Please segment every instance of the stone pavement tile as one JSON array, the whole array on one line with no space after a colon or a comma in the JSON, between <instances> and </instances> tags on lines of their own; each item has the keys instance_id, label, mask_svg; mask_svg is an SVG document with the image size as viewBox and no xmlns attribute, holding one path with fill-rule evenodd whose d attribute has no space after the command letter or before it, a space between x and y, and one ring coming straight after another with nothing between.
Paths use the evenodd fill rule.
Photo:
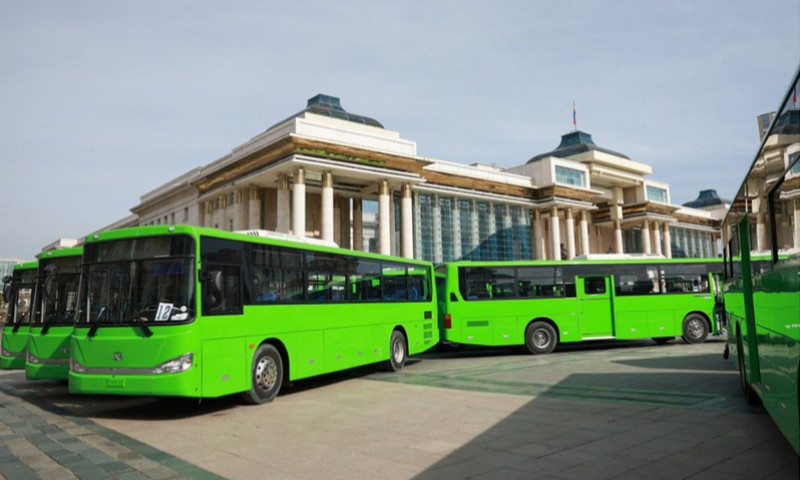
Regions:
<instances>
[{"instance_id":1,"label":"stone pavement tile","mask_svg":"<svg viewBox=\"0 0 800 480\"><path fill-rule=\"evenodd\" d=\"M441 466L436 465L427 469L412 478L415 480L449 480L473 478L486 473L499 470L497 466L487 464L469 460Z\"/></svg>"},{"instance_id":2,"label":"stone pavement tile","mask_svg":"<svg viewBox=\"0 0 800 480\"><path fill-rule=\"evenodd\" d=\"M795 465L789 465L777 471L764 477L764 480L797 480L800 469Z\"/></svg>"},{"instance_id":3,"label":"stone pavement tile","mask_svg":"<svg viewBox=\"0 0 800 480\"><path fill-rule=\"evenodd\" d=\"M508 468L499 468L488 472L466 477L470 480L531 480L539 478L535 472L527 471L520 471Z\"/></svg>"},{"instance_id":4,"label":"stone pavement tile","mask_svg":"<svg viewBox=\"0 0 800 480\"><path fill-rule=\"evenodd\" d=\"M597 480L602 480L614 478L633 469L631 464L620 459L607 458L575 466L555 473L555 475L566 480L584 480L588 479Z\"/></svg>"}]
</instances>

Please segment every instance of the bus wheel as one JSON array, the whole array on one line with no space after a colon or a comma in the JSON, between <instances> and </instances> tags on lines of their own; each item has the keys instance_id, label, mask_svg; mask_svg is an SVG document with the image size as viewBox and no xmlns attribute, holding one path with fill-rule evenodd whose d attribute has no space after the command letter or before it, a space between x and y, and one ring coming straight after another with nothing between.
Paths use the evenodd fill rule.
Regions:
<instances>
[{"instance_id":1,"label":"bus wheel","mask_svg":"<svg viewBox=\"0 0 800 480\"><path fill-rule=\"evenodd\" d=\"M538 321L529 325L526 330L525 337L526 346L529 352L533 354L544 354L552 352L556 345L556 333L554 329L549 323Z\"/></svg>"},{"instance_id":2,"label":"bus wheel","mask_svg":"<svg viewBox=\"0 0 800 480\"><path fill-rule=\"evenodd\" d=\"M760 399L753 389L747 381L745 363L741 336L737 334L738 365L740 378L740 384L743 396L747 404L750 405L756 406L760 404Z\"/></svg>"},{"instance_id":3,"label":"bus wheel","mask_svg":"<svg viewBox=\"0 0 800 480\"><path fill-rule=\"evenodd\" d=\"M384 363L384 370L392 372L400 371L403 367L407 359L407 347L405 337L399 330L394 330L390 338L390 346L389 350L390 354L389 360Z\"/></svg>"},{"instance_id":4,"label":"bus wheel","mask_svg":"<svg viewBox=\"0 0 800 480\"><path fill-rule=\"evenodd\" d=\"M281 356L277 349L273 346L269 344L263 344L258 347L255 353L253 360L251 379L251 389L242 393L242 397L245 402L249 404L261 404L271 402L276 396L281 387L283 378L283 368Z\"/></svg>"},{"instance_id":5,"label":"bus wheel","mask_svg":"<svg viewBox=\"0 0 800 480\"><path fill-rule=\"evenodd\" d=\"M685 342L691 344L702 343L707 338L709 331L708 325L703 317L698 314L689 314L684 320L682 329L683 333L682 337Z\"/></svg>"},{"instance_id":6,"label":"bus wheel","mask_svg":"<svg viewBox=\"0 0 800 480\"><path fill-rule=\"evenodd\" d=\"M658 345L663 345L667 343L675 337L655 337L651 339Z\"/></svg>"}]
</instances>

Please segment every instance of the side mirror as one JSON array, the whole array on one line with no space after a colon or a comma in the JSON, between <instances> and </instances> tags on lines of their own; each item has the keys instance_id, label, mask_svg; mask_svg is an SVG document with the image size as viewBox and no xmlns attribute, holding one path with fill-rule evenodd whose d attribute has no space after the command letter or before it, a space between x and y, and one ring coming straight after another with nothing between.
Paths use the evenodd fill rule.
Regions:
<instances>
[{"instance_id":1,"label":"side mirror","mask_svg":"<svg viewBox=\"0 0 800 480\"><path fill-rule=\"evenodd\" d=\"M223 305L223 272L220 270L210 270L204 272L202 276L203 286L203 306L208 309L215 309Z\"/></svg>"},{"instance_id":2,"label":"side mirror","mask_svg":"<svg viewBox=\"0 0 800 480\"><path fill-rule=\"evenodd\" d=\"M10 300L10 296L11 284L8 282L4 282L3 291L2 289L3 301L4 303L8 303Z\"/></svg>"}]
</instances>

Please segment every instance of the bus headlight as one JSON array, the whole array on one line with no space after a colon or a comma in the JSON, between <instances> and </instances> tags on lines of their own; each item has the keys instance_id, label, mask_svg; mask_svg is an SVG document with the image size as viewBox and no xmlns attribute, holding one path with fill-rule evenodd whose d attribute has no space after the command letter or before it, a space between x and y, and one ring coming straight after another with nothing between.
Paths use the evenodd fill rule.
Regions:
<instances>
[{"instance_id":1,"label":"bus headlight","mask_svg":"<svg viewBox=\"0 0 800 480\"><path fill-rule=\"evenodd\" d=\"M193 353L186 353L186 354L163 363L151 369L153 374L171 373L179 373L187 370L191 368L193 363Z\"/></svg>"},{"instance_id":2,"label":"bus headlight","mask_svg":"<svg viewBox=\"0 0 800 480\"><path fill-rule=\"evenodd\" d=\"M32 364L36 364L40 363L40 362L39 358L34 355L29 351L27 351L27 362Z\"/></svg>"},{"instance_id":3,"label":"bus headlight","mask_svg":"<svg viewBox=\"0 0 800 480\"><path fill-rule=\"evenodd\" d=\"M86 372L86 368L82 365L73 359L70 359L70 366L71 370L77 373L84 373Z\"/></svg>"}]
</instances>

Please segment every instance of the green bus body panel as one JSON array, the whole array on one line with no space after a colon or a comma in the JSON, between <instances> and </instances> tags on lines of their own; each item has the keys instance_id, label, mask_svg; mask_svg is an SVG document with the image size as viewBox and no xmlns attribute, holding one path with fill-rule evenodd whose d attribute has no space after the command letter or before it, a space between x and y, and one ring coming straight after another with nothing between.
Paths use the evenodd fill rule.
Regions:
<instances>
[{"instance_id":1,"label":"green bus body panel","mask_svg":"<svg viewBox=\"0 0 800 480\"><path fill-rule=\"evenodd\" d=\"M190 234L196 241L197 271L201 270L199 238L205 236L263 244L284 246L406 263L430 270L430 300L422 302L398 302L243 305L243 314L205 316L201 314L190 324L167 326L149 323L153 336L145 337L138 326L113 326L101 324L93 338L87 337L87 324L76 326L72 339L72 356L75 361L88 368L117 368L115 373L78 373L74 369L69 371L69 388L72 393L88 393L206 397L217 397L245 391L250 388L252 360L257 347L264 342L274 343L286 352L289 380L295 380L354 367L389 360L390 333L398 327L406 333L409 356L423 352L440 342L433 268L430 263L279 240L258 238L206 228L175 226L169 234ZM149 369L190 352L194 355L192 368L182 373L157 375L125 372L126 368ZM119 230L87 238L87 242L165 235L167 226ZM196 312L202 312L200 295L196 295ZM201 292L201 284L196 282L196 291Z\"/></svg>"},{"instance_id":2,"label":"green bus body panel","mask_svg":"<svg viewBox=\"0 0 800 480\"><path fill-rule=\"evenodd\" d=\"M574 265L609 266L628 263L639 264L721 263L721 259L651 259L653 260L584 261L454 262L446 265L443 311L450 316L451 329L442 327L441 339L449 342L485 346L525 345L524 333L528 325L536 319L549 319L555 324L559 343L578 342L595 338L638 339L660 337L679 337L683 335L683 320L691 313L701 313L710 323L710 333L717 334L719 330L714 315L713 277L710 281L710 293L697 293L615 296L614 275L576 275L576 297L557 297L553 298L474 300L465 301L459 289L458 268L463 267L476 267L551 266ZM583 291L584 280L589 277L606 277L606 294L587 296Z\"/></svg>"},{"instance_id":3,"label":"green bus body panel","mask_svg":"<svg viewBox=\"0 0 800 480\"><path fill-rule=\"evenodd\" d=\"M24 366L27 379L31 380L42 379L67 380L69 371L70 349L71 336L73 331L73 325L52 325L44 336L42 332L44 327L35 325L30 327L28 339L28 357ZM38 361L31 361L33 356Z\"/></svg>"},{"instance_id":4,"label":"green bus body panel","mask_svg":"<svg viewBox=\"0 0 800 480\"><path fill-rule=\"evenodd\" d=\"M13 325L5 325L3 329L2 338L2 351L9 353L0 355L0 369L25 369L25 359L28 341L29 326L21 326L15 333L13 330Z\"/></svg>"}]
</instances>

